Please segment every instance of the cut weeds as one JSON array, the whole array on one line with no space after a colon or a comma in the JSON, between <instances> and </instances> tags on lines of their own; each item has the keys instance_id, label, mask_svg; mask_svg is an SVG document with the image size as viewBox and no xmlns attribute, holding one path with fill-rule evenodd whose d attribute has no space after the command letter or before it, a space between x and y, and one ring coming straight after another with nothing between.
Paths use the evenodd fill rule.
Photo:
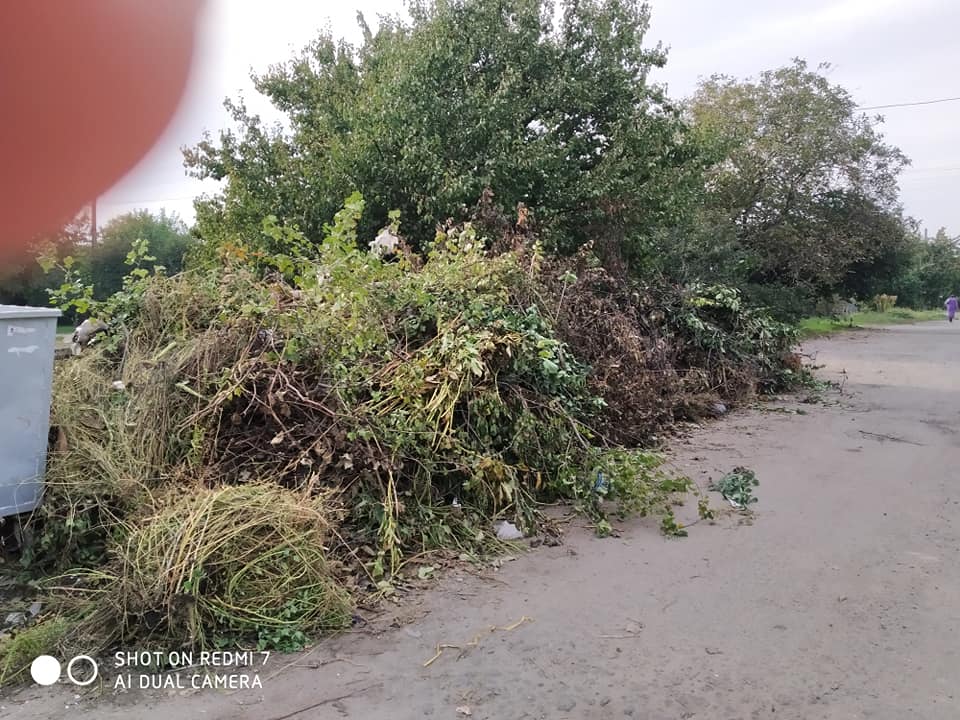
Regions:
<instances>
[{"instance_id":1,"label":"cut weeds","mask_svg":"<svg viewBox=\"0 0 960 720\"><path fill-rule=\"evenodd\" d=\"M743 467L737 467L720 480L709 485L708 489L718 492L736 508L742 510L748 510L750 505L759 501L752 493L753 488L758 486L759 482L755 475L754 471Z\"/></svg>"},{"instance_id":2,"label":"cut weeds","mask_svg":"<svg viewBox=\"0 0 960 720\"><path fill-rule=\"evenodd\" d=\"M143 640L164 645L186 641L189 646L224 647L255 638L257 647L299 648L317 632L342 628L350 621L350 598L336 578L326 555L332 524L340 512L328 494L309 496L267 484L249 484L212 489L192 488L180 499L159 498L157 513L138 524L115 551L115 560L99 571L77 592L97 597L98 611L84 620L83 629L92 634L108 626L113 634L108 641L124 645Z\"/></svg>"},{"instance_id":3,"label":"cut weeds","mask_svg":"<svg viewBox=\"0 0 960 720\"><path fill-rule=\"evenodd\" d=\"M52 418L67 440L50 458L47 494L30 527L35 543L24 559L33 573L61 572L48 586L53 604L68 622L58 642L88 651L121 642L128 646L296 648L320 632L345 626L353 602L389 588L411 568L406 559L436 550L477 555L499 548L492 520L507 519L529 535L544 527L541 502L571 501L604 532L607 506L619 514L654 515L669 535L686 533L673 519L672 504L692 489L688 480L666 474L653 454L614 443L635 439L720 397L740 397L788 383L797 371L788 361L793 335L784 327L742 308L736 292L709 286L666 292L668 312L655 311L652 291L640 292L596 269L575 275L583 256L567 265L544 257L534 238L512 238L507 252L492 254L471 224L445 227L420 255L401 244L389 261L357 249L356 229L364 201L353 195L335 219L320 247L268 218L263 233L289 252L271 255L240 242L221 247L218 263L171 278L139 274L93 313L111 322L112 332L80 357L58 364ZM590 350L592 336L608 345L618 360L608 364ZM603 340L618 327L623 341Z\"/></svg>"}]
</instances>

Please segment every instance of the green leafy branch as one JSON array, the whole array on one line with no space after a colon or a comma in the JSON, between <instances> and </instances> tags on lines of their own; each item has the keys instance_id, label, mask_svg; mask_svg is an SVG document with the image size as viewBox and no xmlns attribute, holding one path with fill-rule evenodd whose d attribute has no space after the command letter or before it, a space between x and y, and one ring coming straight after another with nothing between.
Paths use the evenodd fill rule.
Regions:
<instances>
[{"instance_id":1,"label":"green leafy branch","mask_svg":"<svg viewBox=\"0 0 960 720\"><path fill-rule=\"evenodd\" d=\"M754 471L743 467L737 467L717 482L712 482L707 489L719 492L737 508L745 510L752 504L759 500L752 493L752 489L758 486L759 482Z\"/></svg>"}]
</instances>

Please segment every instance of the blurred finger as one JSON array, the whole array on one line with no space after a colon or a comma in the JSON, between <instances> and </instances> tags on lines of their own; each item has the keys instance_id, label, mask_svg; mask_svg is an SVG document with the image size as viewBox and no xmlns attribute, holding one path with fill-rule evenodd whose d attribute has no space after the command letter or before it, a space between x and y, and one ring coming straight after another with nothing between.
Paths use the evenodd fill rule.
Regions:
<instances>
[{"instance_id":1,"label":"blurred finger","mask_svg":"<svg viewBox=\"0 0 960 720\"><path fill-rule=\"evenodd\" d=\"M0 138L0 261L10 259L39 234L55 229L93 199L114 184L146 154L169 123L185 90L193 53L196 24L203 0L167 0L160 2L113 0L82 2L75 0L11 0L0 9L0 105L4 113Z\"/></svg>"}]
</instances>

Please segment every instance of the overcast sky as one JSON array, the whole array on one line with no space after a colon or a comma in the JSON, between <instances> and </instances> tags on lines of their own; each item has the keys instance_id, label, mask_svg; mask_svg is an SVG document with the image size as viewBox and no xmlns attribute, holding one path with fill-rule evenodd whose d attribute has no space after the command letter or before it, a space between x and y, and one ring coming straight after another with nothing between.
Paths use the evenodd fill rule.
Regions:
<instances>
[{"instance_id":1,"label":"overcast sky","mask_svg":"<svg viewBox=\"0 0 960 720\"><path fill-rule=\"evenodd\" d=\"M667 85L673 97L688 96L700 78L717 72L744 77L785 64L796 55L816 64L830 61L832 80L850 90L862 107L960 96L960 45L955 38L960 22L960 3L955 0L804 0L653 0L649 45L661 41L670 48L668 64L652 78ZM149 156L99 202L99 221L136 208L173 210L192 223L192 197L216 187L185 177L180 146L196 144L205 130L215 131L230 123L221 101L242 95L252 110L272 118L270 104L254 91L248 75L289 58L328 25L339 36L359 40L355 14L361 10L372 25L378 14L403 12L403 0L348 0L337 3L307 0L208 0L190 87L175 120ZM914 162L900 179L905 210L932 232L945 225L952 234L960 234L960 101L884 110L886 140L900 147Z\"/></svg>"}]
</instances>

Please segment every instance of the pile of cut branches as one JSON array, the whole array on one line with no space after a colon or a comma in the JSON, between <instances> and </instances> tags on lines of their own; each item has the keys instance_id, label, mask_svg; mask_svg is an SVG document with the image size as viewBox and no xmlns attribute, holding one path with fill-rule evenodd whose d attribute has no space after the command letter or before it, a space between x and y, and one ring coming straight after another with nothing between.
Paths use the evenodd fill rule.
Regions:
<instances>
[{"instance_id":1,"label":"pile of cut branches","mask_svg":"<svg viewBox=\"0 0 960 720\"><path fill-rule=\"evenodd\" d=\"M359 249L356 228L365 204L358 194L349 198L319 246L269 217L262 230L283 255L238 242L220 247L219 262L172 277L136 271L117 295L93 309L112 329L81 357L57 364L52 417L62 440L50 457L46 497L28 529L35 540L23 560L35 571L64 573L49 583L54 601L46 621L0 649L0 668L12 675L25 649L56 642L88 650L111 645L298 647L318 632L343 626L355 599L387 589L403 575L407 558L428 551L477 554L498 547L493 521L508 519L530 535L545 529L540 502L567 500L593 519L600 534L611 531L605 512L660 516L664 533L682 535L671 505L692 488L691 481L662 472L657 455L635 448L677 418L694 416L710 403L772 388L791 379L788 355L793 336L783 327L742 306L738 293L721 287L650 289L607 272L588 246L572 259L545 256L525 220L501 222L492 241L470 224L446 226L416 254L400 239L397 215L383 232L397 252L388 258Z\"/></svg>"},{"instance_id":2,"label":"pile of cut branches","mask_svg":"<svg viewBox=\"0 0 960 720\"><path fill-rule=\"evenodd\" d=\"M220 263L168 278L160 274L128 285L122 304L102 308L114 331L80 357L58 365L52 420L65 434L64 446L50 456L48 495L34 517L31 566L66 572L53 590L84 648L142 641L170 646L228 644L286 648L322 629L342 624L350 596L373 591L403 571L406 557L425 551L483 552L497 543L492 521L507 518L530 535L544 528L541 501L572 500L607 531L603 499L623 510L672 518L672 502L690 483L661 473L652 454L608 448L593 429L606 411L587 363L558 335L556 310L541 299L545 259L535 244L514 243L512 250L493 256L470 224L446 228L417 256L400 242L398 255L385 259L357 248L356 229L364 201L351 197L318 247L269 219L263 227L291 251L271 256L239 243L221 248Z\"/></svg>"}]
</instances>

